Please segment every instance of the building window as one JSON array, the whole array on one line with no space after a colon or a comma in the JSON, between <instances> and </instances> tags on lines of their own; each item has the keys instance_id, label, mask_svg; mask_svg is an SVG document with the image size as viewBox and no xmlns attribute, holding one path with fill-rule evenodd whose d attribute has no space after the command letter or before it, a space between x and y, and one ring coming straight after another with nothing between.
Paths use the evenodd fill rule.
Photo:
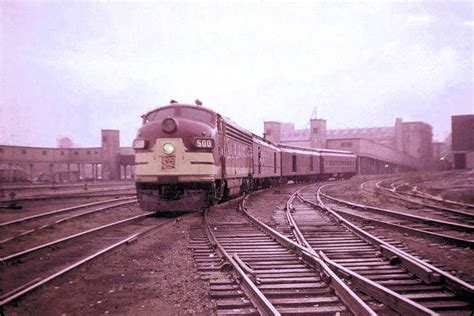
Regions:
<instances>
[{"instance_id":1,"label":"building window","mask_svg":"<svg viewBox=\"0 0 474 316\"><path fill-rule=\"evenodd\" d=\"M90 155L91 153L91 151L89 149L87 152L87 155Z\"/></svg>"},{"instance_id":2,"label":"building window","mask_svg":"<svg viewBox=\"0 0 474 316\"><path fill-rule=\"evenodd\" d=\"M24 149L22 149L21 152L23 155L26 155L26 150Z\"/></svg>"},{"instance_id":3,"label":"building window","mask_svg":"<svg viewBox=\"0 0 474 316\"><path fill-rule=\"evenodd\" d=\"M297 159L296 155L293 155L292 158L292 172L296 172L297 168Z\"/></svg>"},{"instance_id":4,"label":"building window","mask_svg":"<svg viewBox=\"0 0 474 316\"><path fill-rule=\"evenodd\" d=\"M3 153L4 151L4 149L2 148L0 148L0 153Z\"/></svg>"},{"instance_id":5,"label":"building window","mask_svg":"<svg viewBox=\"0 0 474 316\"><path fill-rule=\"evenodd\" d=\"M44 149L42 152L42 155L46 155L47 153L46 149L45 151Z\"/></svg>"},{"instance_id":6,"label":"building window","mask_svg":"<svg viewBox=\"0 0 474 316\"><path fill-rule=\"evenodd\" d=\"M341 142L341 147L352 147L352 142Z\"/></svg>"},{"instance_id":7,"label":"building window","mask_svg":"<svg viewBox=\"0 0 474 316\"><path fill-rule=\"evenodd\" d=\"M317 127L313 127L313 134L317 134L318 132L318 128Z\"/></svg>"},{"instance_id":8,"label":"building window","mask_svg":"<svg viewBox=\"0 0 474 316\"><path fill-rule=\"evenodd\" d=\"M75 155L77 156L79 154L78 151L75 151L74 154Z\"/></svg>"},{"instance_id":9,"label":"building window","mask_svg":"<svg viewBox=\"0 0 474 316\"><path fill-rule=\"evenodd\" d=\"M97 155L98 155L98 151L94 151L94 154Z\"/></svg>"},{"instance_id":10,"label":"building window","mask_svg":"<svg viewBox=\"0 0 474 316\"><path fill-rule=\"evenodd\" d=\"M63 156L64 155L64 151L61 151L60 154L61 155Z\"/></svg>"}]
</instances>

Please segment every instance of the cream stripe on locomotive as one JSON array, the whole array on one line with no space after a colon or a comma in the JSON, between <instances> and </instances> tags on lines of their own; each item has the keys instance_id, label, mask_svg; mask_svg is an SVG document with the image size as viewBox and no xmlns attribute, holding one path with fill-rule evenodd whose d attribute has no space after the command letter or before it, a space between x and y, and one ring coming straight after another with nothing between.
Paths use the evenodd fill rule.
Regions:
<instances>
[{"instance_id":1,"label":"cream stripe on locomotive","mask_svg":"<svg viewBox=\"0 0 474 316\"><path fill-rule=\"evenodd\" d=\"M185 147L181 138L162 138L157 140L150 152L144 152L136 153L135 159L136 165L136 176L137 182L151 182L156 181L157 176L178 176L178 181L189 181L206 182L214 180L217 171L214 165L214 161L212 152L207 153L197 152L185 152ZM171 144L174 149L173 153L167 154L164 148L165 144Z\"/></svg>"}]
</instances>

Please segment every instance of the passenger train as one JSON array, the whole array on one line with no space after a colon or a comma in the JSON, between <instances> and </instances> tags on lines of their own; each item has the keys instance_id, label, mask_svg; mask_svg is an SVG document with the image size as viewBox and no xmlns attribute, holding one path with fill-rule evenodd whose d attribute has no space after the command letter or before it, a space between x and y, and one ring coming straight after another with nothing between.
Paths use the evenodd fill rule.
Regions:
<instances>
[{"instance_id":1,"label":"passenger train","mask_svg":"<svg viewBox=\"0 0 474 316\"><path fill-rule=\"evenodd\" d=\"M297 182L322 180L330 178L347 178L356 174L356 156L351 152L297 147L273 143L240 127L232 121L209 109L201 106L199 101L196 105L181 104L173 101L169 105L158 108L143 115L143 123L133 143L136 167L135 172L138 199L143 210L161 212L200 211L221 200L231 198L256 189L271 187L291 181Z\"/></svg>"}]
</instances>

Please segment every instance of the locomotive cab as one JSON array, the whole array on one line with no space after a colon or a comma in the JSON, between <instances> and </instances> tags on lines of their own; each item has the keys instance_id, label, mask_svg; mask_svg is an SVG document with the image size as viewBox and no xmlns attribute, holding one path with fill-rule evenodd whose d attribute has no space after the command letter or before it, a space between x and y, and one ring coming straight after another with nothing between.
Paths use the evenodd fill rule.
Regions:
<instances>
[{"instance_id":1,"label":"locomotive cab","mask_svg":"<svg viewBox=\"0 0 474 316\"><path fill-rule=\"evenodd\" d=\"M136 170L136 183L138 199L142 208L148 211L196 211L212 202L211 194L217 172L216 166L219 162L219 158L216 148L217 127L218 117L216 113L205 108L175 103L152 111L142 116L143 123L134 142Z\"/></svg>"}]
</instances>

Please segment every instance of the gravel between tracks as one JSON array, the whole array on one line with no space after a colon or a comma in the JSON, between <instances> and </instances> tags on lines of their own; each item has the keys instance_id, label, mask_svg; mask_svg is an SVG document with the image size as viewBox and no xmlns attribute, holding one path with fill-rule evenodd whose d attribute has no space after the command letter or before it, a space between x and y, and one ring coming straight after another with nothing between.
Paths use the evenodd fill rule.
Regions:
<instances>
[{"instance_id":1,"label":"gravel between tracks","mask_svg":"<svg viewBox=\"0 0 474 316\"><path fill-rule=\"evenodd\" d=\"M81 315L88 314L141 315L175 315L192 314L215 315L215 304L209 299L208 285L198 277L191 252L188 248L189 227L200 223L200 218L198 214L186 217L174 225L147 236L128 246L116 250L49 284L11 305L5 306L5 315Z\"/></svg>"},{"instance_id":2,"label":"gravel between tracks","mask_svg":"<svg viewBox=\"0 0 474 316\"><path fill-rule=\"evenodd\" d=\"M269 189L261 192L258 192L251 196L247 201L246 206L250 214L261 220L272 227L276 224L273 217L277 209L283 209L286 207L286 203L289 198L301 185L288 185L288 186Z\"/></svg>"}]
</instances>

